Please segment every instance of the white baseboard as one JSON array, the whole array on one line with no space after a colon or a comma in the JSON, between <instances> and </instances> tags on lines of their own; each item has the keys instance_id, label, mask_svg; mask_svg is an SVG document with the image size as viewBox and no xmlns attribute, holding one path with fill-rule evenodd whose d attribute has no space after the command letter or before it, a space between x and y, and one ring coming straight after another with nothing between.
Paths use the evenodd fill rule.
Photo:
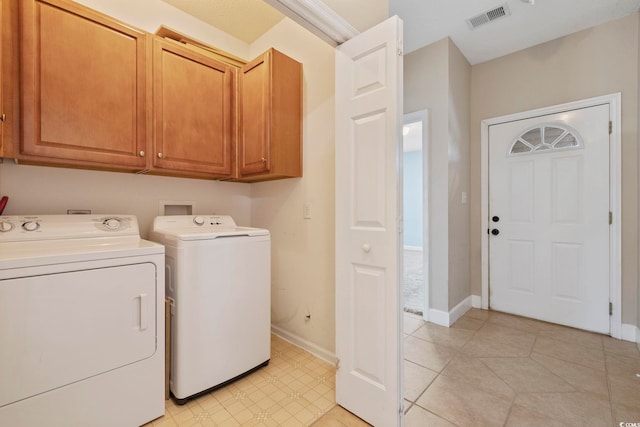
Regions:
<instances>
[{"instance_id":1,"label":"white baseboard","mask_svg":"<svg viewBox=\"0 0 640 427\"><path fill-rule=\"evenodd\" d=\"M433 309L429 309L429 322L440 325L449 327L450 326L467 312L472 306L472 296L469 296L462 301L453 308L448 312L440 310Z\"/></svg>"},{"instance_id":2,"label":"white baseboard","mask_svg":"<svg viewBox=\"0 0 640 427\"><path fill-rule=\"evenodd\" d=\"M431 308L430 307L428 314L428 321L435 324L450 327L449 320L449 313L447 312Z\"/></svg>"},{"instance_id":3,"label":"white baseboard","mask_svg":"<svg viewBox=\"0 0 640 427\"><path fill-rule=\"evenodd\" d=\"M450 326L461 317L470 309L472 308L472 298L473 297L469 296L463 300L452 309L449 311L450 317Z\"/></svg>"},{"instance_id":4,"label":"white baseboard","mask_svg":"<svg viewBox=\"0 0 640 427\"><path fill-rule=\"evenodd\" d=\"M474 308L479 308L479 310L482 306L482 297L479 295L471 295L471 306Z\"/></svg>"},{"instance_id":5,"label":"white baseboard","mask_svg":"<svg viewBox=\"0 0 640 427\"><path fill-rule=\"evenodd\" d=\"M281 338L290 343L307 351L322 360L334 366L336 362L336 354L302 338L277 326L272 324L271 327L271 332Z\"/></svg>"},{"instance_id":6,"label":"white baseboard","mask_svg":"<svg viewBox=\"0 0 640 427\"><path fill-rule=\"evenodd\" d=\"M627 341L636 342L640 342L640 330L637 326L630 324L621 324L621 339Z\"/></svg>"}]
</instances>

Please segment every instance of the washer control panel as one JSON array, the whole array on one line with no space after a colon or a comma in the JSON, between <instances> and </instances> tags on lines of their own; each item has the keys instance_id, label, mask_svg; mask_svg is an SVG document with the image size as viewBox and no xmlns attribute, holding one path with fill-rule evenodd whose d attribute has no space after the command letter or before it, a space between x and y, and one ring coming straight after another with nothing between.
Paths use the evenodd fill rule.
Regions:
<instances>
[{"instance_id":1,"label":"washer control panel","mask_svg":"<svg viewBox=\"0 0 640 427\"><path fill-rule=\"evenodd\" d=\"M214 226L235 227L236 225L232 218L226 215L214 215L210 216L197 216L193 217L193 223L197 226L201 226L205 225Z\"/></svg>"},{"instance_id":2,"label":"washer control panel","mask_svg":"<svg viewBox=\"0 0 640 427\"><path fill-rule=\"evenodd\" d=\"M137 219L134 215L38 215L36 216L0 216L0 242L60 239L94 237L127 236L132 235L139 236L139 229Z\"/></svg>"},{"instance_id":3,"label":"washer control panel","mask_svg":"<svg viewBox=\"0 0 640 427\"><path fill-rule=\"evenodd\" d=\"M232 217L228 215L176 215L174 216L160 216L155 218L154 225L154 229L178 229L176 228L185 229L193 228L202 229L224 229L235 228L236 224Z\"/></svg>"}]
</instances>

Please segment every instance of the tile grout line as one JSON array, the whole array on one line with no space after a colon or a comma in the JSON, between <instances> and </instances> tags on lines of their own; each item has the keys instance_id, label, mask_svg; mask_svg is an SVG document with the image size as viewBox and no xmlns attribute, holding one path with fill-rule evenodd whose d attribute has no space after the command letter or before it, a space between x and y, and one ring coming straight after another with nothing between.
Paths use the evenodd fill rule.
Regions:
<instances>
[{"instance_id":1,"label":"tile grout line","mask_svg":"<svg viewBox=\"0 0 640 427\"><path fill-rule=\"evenodd\" d=\"M612 397L611 385L608 368L607 363L607 354L605 350L604 342L604 338L601 337L601 341L604 360L604 364L605 376L607 384L607 390L610 409L612 422L615 424L615 419L616 421L614 407Z\"/></svg>"},{"instance_id":2,"label":"tile grout line","mask_svg":"<svg viewBox=\"0 0 640 427\"><path fill-rule=\"evenodd\" d=\"M488 319L477 319L473 318L482 322L483 324L472 333L463 345L458 348L452 348L454 355L441 369L434 378L416 398L412 403L409 409L415 406L449 422L457 426L457 424L446 417L421 406L417 402L442 374L447 367L455 357L461 354L461 350L476 334L481 329L486 325ZM409 335L415 338L420 339L419 337L412 335L429 322L426 322ZM411 361L412 360L404 359L410 362L429 370L431 369ZM427 340L423 340L433 344L438 345ZM405 414L409 412L408 409Z\"/></svg>"}]
</instances>

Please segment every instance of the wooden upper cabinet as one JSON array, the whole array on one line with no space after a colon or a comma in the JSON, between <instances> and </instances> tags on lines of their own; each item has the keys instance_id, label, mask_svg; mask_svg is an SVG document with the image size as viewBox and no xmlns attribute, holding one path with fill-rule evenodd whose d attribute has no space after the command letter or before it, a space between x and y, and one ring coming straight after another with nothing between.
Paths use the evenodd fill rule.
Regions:
<instances>
[{"instance_id":1,"label":"wooden upper cabinet","mask_svg":"<svg viewBox=\"0 0 640 427\"><path fill-rule=\"evenodd\" d=\"M94 166L118 169L144 169L146 162L144 157L147 141L146 97L147 93L147 34L69 0L19 0L21 52L20 56L22 132L20 154L29 160L80 166Z\"/></svg>"},{"instance_id":2,"label":"wooden upper cabinet","mask_svg":"<svg viewBox=\"0 0 640 427\"><path fill-rule=\"evenodd\" d=\"M248 63L240 69L238 80L238 153L237 180L249 182L302 176L302 64L274 49L270 49L259 57Z\"/></svg>"},{"instance_id":3,"label":"wooden upper cabinet","mask_svg":"<svg viewBox=\"0 0 640 427\"><path fill-rule=\"evenodd\" d=\"M209 175L213 177L227 177L231 175L233 117L232 113L234 74L234 68L200 53L183 46L174 41L157 38L154 40L153 69L153 93L154 143L153 164L154 168Z\"/></svg>"},{"instance_id":4,"label":"wooden upper cabinet","mask_svg":"<svg viewBox=\"0 0 640 427\"><path fill-rule=\"evenodd\" d=\"M13 157L18 140L19 126L18 73L17 48L17 4L12 0L0 0L0 157Z\"/></svg>"}]
</instances>

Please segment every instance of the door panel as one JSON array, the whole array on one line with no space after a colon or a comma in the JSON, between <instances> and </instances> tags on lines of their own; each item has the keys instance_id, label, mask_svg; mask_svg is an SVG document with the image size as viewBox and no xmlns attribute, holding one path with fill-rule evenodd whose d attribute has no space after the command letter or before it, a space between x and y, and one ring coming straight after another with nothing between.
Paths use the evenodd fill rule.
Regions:
<instances>
[{"instance_id":1,"label":"door panel","mask_svg":"<svg viewBox=\"0 0 640 427\"><path fill-rule=\"evenodd\" d=\"M336 402L373 425L394 427L401 423L401 326L399 309L401 301L401 270L399 245L402 226L400 214L401 198L401 175L397 165L401 154L400 131L402 120L402 59L399 53L401 48L402 22L394 17L345 43L336 49L336 354L339 360L336 382Z\"/></svg>"},{"instance_id":2,"label":"door panel","mask_svg":"<svg viewBox=\"0 0 640 427\"><path fill-rule=\"evenodd\" d=\"M385 137L386 114L376 112L353 120L353 136L351 151L353 152L352 179L353 206L351 210L353 214L352 227L373 227L382 230L386 227L386 195L384 182L385 178L385 148L387 144Z\"/></svg>"},{"instance_id":3,"label":"door panel","mask_svg":"<svg viewBox=\"0 0 640 427\"><path fill-rule=\"evenodd\" d=\"M156 350L156 265L145 263L131 265L0 280L0 376L4 385L0 388L0 406L7 404L130 364L152 356Z\"/></svg>"},{"instance_id":4,"label":"door panel","mask_svg":"<svg viewBox=\"0 0 640 427\"><path fill-rule=\"evenodd\" d=\"M146 148L146 95L147 91L146 52L147 34L121 24L110 18L74 3L57 0L20 0L20 37L21 107L23 130L20 154L47 157L49 161L64 160L104 163L114 167L135 168L145 167L145 159L138 154Z\"/></svg>"},{"instance_id":5,"label":"door panel","mask_svg":"<svg viewBox=\"0 0 640 427\"><path fill-rule=\"evenodd\" d=\"M240 133L239 138L239 163L240 175L268 172L270 168L270 142L269 125L271 120L270 107L271 88L270 84L271 66L271 52L266 53L250 62L240 69L238 78L239 110Z\"/></svg>"},{"instance_id":6,"label":"door panel","mask_svg":"<svg viewBox=\"0 0 640 427\"><path fill-rule=\"evenodd\" d=\"M233 70L227 65L166 40L154 39L154 121L155 125L153 163L156 167L168 169L208 173L214 175L225 176L231 174L232 99Z\"/></svg>"},{"instance_id":7,"label":"door panel","mask_svg":"<svg viewBox=\"0 0 640 427\"><path fill-rule=\"evenodd\" d=\"M491 232L489 240L490 252L490 308L602 333L609 333L609 131L609 105L605 104L566 112L494 125L489 127L489 184Z\"/></svg>"}]
</instances>

